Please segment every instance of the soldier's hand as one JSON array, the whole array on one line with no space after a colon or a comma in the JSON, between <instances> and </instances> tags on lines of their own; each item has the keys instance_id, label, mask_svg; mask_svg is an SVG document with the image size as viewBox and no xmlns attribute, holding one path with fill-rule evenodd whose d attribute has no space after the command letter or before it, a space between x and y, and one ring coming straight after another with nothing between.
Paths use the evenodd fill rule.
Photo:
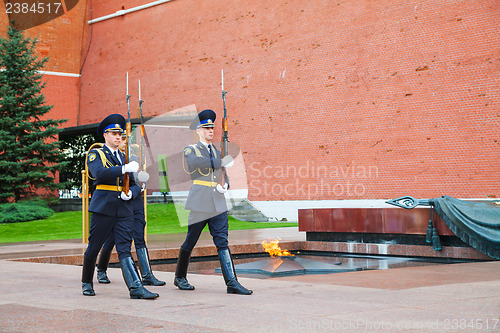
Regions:
<instances>
[{"instance_id":1,"label":"soldier's hand","mask_svg":"<svg viewBox=\"0 0 500 333\"><path fill-rule=\"evenodd\" d=\"M149 173L146 172L146 171L142 171L138 173L138 180L141 182L146 183L149 179L150 178Z\"/></svg>"},{"instance_id":2,"label":"soldier's hand","mask_svg":"<svg viewBox=\"0 0 500 333\"><path fill-rule=\"evenodd\" d=\"M229 168L233 166L234 162L234 160L231 155L226 155L222 160L222 167Z\"/></svg>"},{"instance_id":3,"label":"soldier's hand","mask_svg":"<svg viewBox=\"0 0 500 333\"><path fill-rule=\"evenodd\" d=\"M137 172L139 169L139 164L135 161L133 161L129 163L124 165L122 168L122 172L123 174L127 172Z\"/></svg>"},{"instance_id":4,"label":"soldier's hand","mask_svg":"<svg viewBox=\"0 0 500 333\"><path fill-rule=\"evenodd\" d=\"M217 184L216 188L219 193L226 193L228 188L228 184L226 182L223 188L220 184Z\"/></svg>"},{"instance_id":5,"label":"soldier's hand","mask_svg":"<svg viewBox=\"0 0 500 333\"><path fill-rule=\"evenodd\" d=\"M121 192L120 197L122 200L127 201L131 199L132 199L132 191L130 190L129 189L128 194L126 194L123 192Z\"/></svg>"}]
</instances>

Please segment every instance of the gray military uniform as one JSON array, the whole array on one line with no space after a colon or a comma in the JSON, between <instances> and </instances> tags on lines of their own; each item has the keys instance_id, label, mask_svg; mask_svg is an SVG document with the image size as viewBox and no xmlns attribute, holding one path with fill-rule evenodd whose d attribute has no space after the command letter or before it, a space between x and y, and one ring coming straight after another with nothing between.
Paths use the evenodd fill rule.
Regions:
<instances>
[{"instance_id":1,"label":"gray military uniform","mask_svg":"<svg viewBox=\"0 0 500 333\"><path fill-rule=\"evenodd\" d=\"M210 159L209 149L200 141L195 144L184 147L184 157L188 167L186 171L190 174L193 184L189 192L185 207L190 213L189 224L199 222L200 219L204 220L227 211L227 207L224 194L217 191L216 187L219 176L221 165L221 152L211 143L212 153L212 159Z\"/></svg>"}]
</instances>

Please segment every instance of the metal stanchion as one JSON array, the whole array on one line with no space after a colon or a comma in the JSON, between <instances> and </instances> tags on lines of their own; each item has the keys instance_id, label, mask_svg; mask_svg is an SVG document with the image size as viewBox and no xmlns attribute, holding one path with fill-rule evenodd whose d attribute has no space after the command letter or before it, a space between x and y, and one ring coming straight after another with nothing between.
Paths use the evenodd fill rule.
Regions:
<instances>
[{"instance_id":1,"label":"metal stanchion","mask_svg":"<svg viewBox=\"0 0 500 333\"><path fill-rule=\"evenodd\" d=\"M144 190L143 194L144 206L144 216L146 223L145 225L144 236L146 244L147 244L147 187L145 187ZM144 158L144 163L143 168L144 172L146 169L146 162Z\"/></svg>"},{"instance_id":2,"label":"metal stanchion","mask_svg":"<svg viewBox=\"0 0 500 333\"><path fill-rule=\"evenodd\" d=\"M88 210L89 202L89 194L88 179L87 174L85 170L82 170L82 243L88 243L89 231L89 214Z\"/></svg>"}]
</instances>

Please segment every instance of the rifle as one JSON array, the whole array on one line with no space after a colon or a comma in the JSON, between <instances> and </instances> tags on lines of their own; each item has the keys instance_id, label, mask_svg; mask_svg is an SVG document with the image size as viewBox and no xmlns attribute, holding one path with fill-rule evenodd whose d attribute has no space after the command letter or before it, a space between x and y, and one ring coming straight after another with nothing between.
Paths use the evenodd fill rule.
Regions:
<instances>
[{"instance_id":1,"label":"rifle","mask_svg":"<svg viewBox=\"0 0 500 333\"><path fill-rule=\"evenodd\" d=\"M127 91L126 97L127 105L127 109L128 117L126 125L126 141L125 160L125 164L129 164L129 141L131 133L131 126L130 109L130 105L129 101L131 96L128 92L128 71L127 73L127 85L126 83ZM122 191L126 194L124 195L128 195L129 189L129 176L126 172L123 176L123 189Z\"/></svg>"},{"instance_id":2,"label":"rifle","mask_svg":"<svg viewBox=\"0 0 500 333\"><path fill-rule=\"evenodd\" d=\"M147 174L146 169L146 158L143 159L142 150L143 142L144 140L148 148L149 147L149 143L145 134L145 131L143 115L142 105L144 101L141 98L141 92L140 79L139 81L139 98L140 120L140 134L141 132L139 147L139 164L141 168L142 166L142 171L138 175L138 180L143 182L144 193L143 194L144 220L147 222L147 191L145 187L146 182L149 178L149 174ZM144 227L144 233L145 239L147 242L147 223ZM149 148L150 154L152 149Z\"/></svg>"},{"instance_id":3,"label":"rifle","mask_svg":"<svg viewBox=\"0 0 500 333\"><path fill-rule=\"evenodd\" d=\"M143 162L142 147L143 143L143 139L145 139L145 130L143 118L143 114L142 105L144 101L141 98L141 90L140 79L139 82L139 100L140 120L140 134L141 134L139 146L139 164L145 172L146 166L146 162L144 157L144 164Z\"/></svg>"},{"instance_id":4,"label":"rifle","mask_svg":"<svg viewBox=\"0 0 500 333\"><path fill-rule=\"evenodd\" d=\"M224 80L223 69L221 70L222 86L222 90L223 108L224 112L222 122L222 128L221 151L221 159L225 157L228 153L228 128L227 113L225 99L226 91L224 91ZM219 184L224 188L226 181L226 172L225 167L221 167L221 171L219 177Z\"/></svg>"},{"instance_id":5,"label":"rifle","mask_svg":"<svg viewBox=\"0 0 500 333\"><path fill-rule=\"evenodd\" d=\"M141 92L140 79L139 81L139 100L140 122L140 129L141 139L139 147L139 157L140 161L139 163L142 168L143 171L146 171L146 155L144 152L144 163L141 162L143 157L142 152L143 143L144 143L148 151L149 156L151 163L153 163L155 159L154 158L149 141L148 137L145 131L144 119L143 114L142 104L145 102L141 98Z\"/></svg>"}]
</instances>

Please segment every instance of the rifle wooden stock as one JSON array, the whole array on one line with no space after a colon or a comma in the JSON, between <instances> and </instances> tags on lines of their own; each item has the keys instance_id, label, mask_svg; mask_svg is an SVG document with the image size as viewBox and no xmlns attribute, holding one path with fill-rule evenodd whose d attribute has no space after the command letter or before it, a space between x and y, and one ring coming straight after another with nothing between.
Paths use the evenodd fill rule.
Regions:
<instances>
[{"instance_id":1,"label":"rifle wooden stock","mask_svg":"<svg viewBox=\"0 0 500 333\"><path fill-rule=\"evenodd\" d=\"M145 129L143 124L141 124L140 127L140 132L141 134L139 146L139 160L140 168L141 166L144 171L146 170L146 160L144 155L144 162L143 159L143 153L142 151L143 143L145 135ZM141 117L141 121L142 123L142 119Z\"/></svg>"},{"instance_id":2,"label":"rifle wooden stock","mask_svg":"<svg viewBox=\"0 0 500 333\"><path fill-rule=\"evenodd\" d=\"M129 120L126 125L126 134L125 155L125 164L129 164L129 139L131 131L131 123ZM122 191L127 195L128 195L130 183L130 178L128 173L126 171L123 176L123 189Z\"/></svg>"}]
</instances>

